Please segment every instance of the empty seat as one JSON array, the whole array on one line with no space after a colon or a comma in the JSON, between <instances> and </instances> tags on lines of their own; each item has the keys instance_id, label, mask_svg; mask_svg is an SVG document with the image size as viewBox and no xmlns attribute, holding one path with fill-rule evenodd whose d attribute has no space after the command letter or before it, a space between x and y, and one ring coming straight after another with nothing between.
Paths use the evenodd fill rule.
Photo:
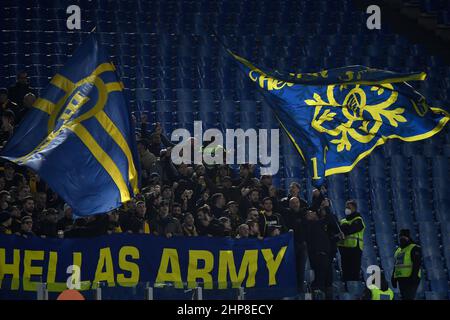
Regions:
<instances>
[{"instance_id":1,"label":"empty seat","mask_svg":"<svg viewBox=\"0 0 450 320\"><path fill-rule=\"evenodd\" d=\"M185 100L180 100L176 101L176 106L177 112L189 112L193 113L195 109L195 104L193 101Z\"/></svg>"},{"instance_id":2,"label":"empty seat","mask_svg":"<svg viewBox=\"0 0 450 320\"><path fill-rule=\"evenodd\" d=\"M158 100L155 105L156 109L155 111L159 112L160 113L170 113L173 111L172 102L167 100Z\"/></svg>"}]
</instances>

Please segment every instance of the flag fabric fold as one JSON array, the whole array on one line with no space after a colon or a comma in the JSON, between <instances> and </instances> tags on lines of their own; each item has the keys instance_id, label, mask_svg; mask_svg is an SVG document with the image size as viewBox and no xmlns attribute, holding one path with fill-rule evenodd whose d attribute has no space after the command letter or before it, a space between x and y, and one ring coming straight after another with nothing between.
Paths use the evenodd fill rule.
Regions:
<instances>
[{"instance_id":1,"label":"flag fabric fold","mask_svg":"<svg viewBox=\"0 0 450 320\"><path fill-rule=\"evenodd\" d=\"M2 151L1 157L34 170L56 192L72 207L76 215L83 216L107 212L118 207L139 192L139 165L136 146L134 127L131 118L131 111L123 92L123 85L117 77L115 66L111 63L105 50L100 44L95 34L90 34L64 66L51 80L43 95L37 99L33 107L28 113Z\"/></svg>"},{"instance_id":2,"label":"flag fabric fold","mask_svg":"<svg viewBox=\"0 0 450 320\"><path fill-rule=\"evenodd\" d=\"M229 51L249 80L254 82L270 105L278 120L280 126L285 132L308 167L315 186L322 185L326 176L351 171L360 160L367 156L378 146L383 144L389 139L395 138L410 142L428 138L439 132L450 119L449 114L443 109L430 107L423 96L413 89L406 81L426 79L425 73L397 73L358 66L346 67L307 74L295 73L268 72L256 67L247 60Z\"/></svg>"}]
</instances>

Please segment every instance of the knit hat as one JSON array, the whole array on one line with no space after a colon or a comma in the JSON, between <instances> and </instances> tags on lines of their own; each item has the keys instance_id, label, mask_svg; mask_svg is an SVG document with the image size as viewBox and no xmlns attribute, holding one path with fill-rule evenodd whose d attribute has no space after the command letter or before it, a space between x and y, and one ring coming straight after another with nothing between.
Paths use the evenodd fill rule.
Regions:
<instances>
[{"instance_id":1,"label":"knit hat","mask_svg":"<svg viewBox=\"0 0 450 320\"><path fill-rule=\"evenodd\" d=\"M229 201L226 206L227 206L227 208L231 206L231 205L235 205L239 204L235 201Z\"/></svg>"},{"instance_id":2,"label":"knit hat","mask_svg":"<svg viewBox=\"0 0 450 320\"><path fill-rule=\"evenodd\" d=\"M408 229L401 229L399 233L399 237L403 237L402 236L406 237L411 238L410 235L410 230Z\"/></svg>"},{"instance_id":3,"label":"knit hat","mask_svg":"<svg viewBox=\"0 0 450 320\"><path fill-rule=\"evenodd\" d=\"M21 224L28 223L26 222L31 222L33 221L31 216L25 215L27 216L22 217L21 222Z\"/></svg>"}]
</instances>

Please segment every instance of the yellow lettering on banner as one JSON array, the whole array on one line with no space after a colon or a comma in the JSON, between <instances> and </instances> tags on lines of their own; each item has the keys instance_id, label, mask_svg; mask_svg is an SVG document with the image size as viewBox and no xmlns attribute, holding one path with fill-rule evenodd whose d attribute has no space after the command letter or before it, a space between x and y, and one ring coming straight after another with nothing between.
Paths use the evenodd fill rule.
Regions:
<instances>
[{"instance_id":1,"label":"yellow lettering on banner","mask_svg":"<svg viewBox=\"0 0 450 320\"><path fill-rule=\"evenodd\" d=\"M214 258L213 254L209 251L205 250L189 250L189 263L187 277L188 284L188 288L196 288L196 279L203 279L204 287L206 289L213 289L213 282L211 273L214 265ZM204 263L204 267L200 269L198 267L198 261L203 259Z\"/></svg>"},{"instance_id":2,"label":"yellow lettering on banner","mask_svg":"<svg viewBox=\"0 0 450 320\"><path fill-rule=\"evenodd\" d=\"M79 267L81 272L82 260L82 253L80 252L73 252L73 265ZM91 288L91 282L87 280L88 281L81 281L80 286L80 291L90 290Z\"/></svg>"},{"instance_id":3,"label":"yellow lettering on banner","mask_svg":"<svg viewBox=\"0 0 450 320\"><path fill-rule=\"evenodd\" d=\"M32 266L33 261L44 261L44 251L40 250L39 251L33 250L25 250L24 255L24 260L23 265L24 263L23 280L23 287L24 291L36 291L38 282L34 281L30 281L32 276L42 276L43 272L43 266Z\"/></svg>"},{"instance_id":4,"label":"yellow lettering on banner","mask_svg":"<svg viewBox=\"0 0 450 320\"><path fill-rule=\"evenodd\" d=\"M313 166L313 171L314 175L313 175L312 179L319 179L322 177L318 176L318 172L317 157L315 157L311 158L311 159Z\"/></svg>"},{"instance_id":5,"label":"yellow lettering on banner","mask_svg":"<svg viewBox=\"0 0 450 320\"><path fill-rule=\"evenodd\" d=\"M183 288L183 283L182 283L180 267L179 262L179 258L177 250L172 248L164 248L163 251L159 268L155 283L173 282L176 288ZM171 272L168 272L169 263L171 267Z\"/></svg>"},{"instance_id":6,"label":"yellow lettering on banner","mask_svg":"<svg viewBox=\"0 0 450 320\"><path fill-rule=\"evenodd\" d=\"M20 249L13 249L13 259L12 264L6 263L6 248L0 248L0 288L2 288L2 284L5 274L12 275L11 290L19 290L20 268Z\"/></svg>"},{"instance_id":7,"label":"yellow lettering on banner","mask_svg":"<svg viewBox=\"0 0 450 320\"><path fill-rule=\"evenodd\" d=\"M60 119L66 121L70 120L73 115L86 103L90 100L89 97L86 97L81 94L81 92L77 92L71 99L66 106L64 111L60 117Z\"/></svg>"},{"instance_id":8,"label":"yellow lettering on banner","mask_svg":"<svg viewBox=\"0 0 450 320\"><path fill-rule=\"evenodd\" d=\"M115 287L114 272L113 264L110 247L105 248L101 248L99 253L99 257L96 270L94 279L93 288L97 288L99 282L103 281L107 282L109 287Z\"/></svg>"},{"instance_id":9,"label":"yellow lettering on banner","mask_svg":"<svg viewBox=\"0 0 450 320\"><path fill-rule=\"evenodd\" d=\"M121 286L126 287L133 287L137 285L139 281L140 273L139 266L135 263L127 260L127 256L129 256L133 259L139 259L140 254L138 248L131 246L125 246L120 249L119 254L119 266L123 271L127 271L131 274L127 278L123 273L117 275L117 281Z\"/></svg>"},{"instance_id":10,"label":"yellow lettering on banner","mask_svg":"<svg viewBox=\"0 0 450 320\"><path fill-rule=\"evenodd\" d=\"M227 289L227 274L229 274L230 280L233 288L237 288L241 287L242 283L247 275L246 287L255 287L255 278L258 266L258 250L246 250L244 253L238 274L236 271L236 267L234 258L233 251L229 250L221 250L219 258L218 281L218 285L219 289Z\"/></svg>"},{"instance_id":11,"label":"yellow lettering on banner","mask_svg":"<svg viewBox=\"0 0 450 320\"><path fill-rule=\"evenodd\" d=\"M258 83L261 88L266 89L270 91L274 90L278 90L282 89L286 85L290 87L294 85L294 83L288 82L287 82L273 78L267 75L259 70L255 69L252 69L248 74L251 80ZM267 89L265 85L265 84L267 84Z\"/></svg>"},{"instance_id":12,"label":"yellow lettering on banner","mask_svg":"<svg viewBox=\"0 0 450 320\"><path fill-rule=\"evenodd\" d=\"M55 281L56 277L56 269L58 258L57 252L50 251L49 256L48 266L47 277L47 288L49 292L61 292L68 288L66 282L57 282Z\"/></svg>"},{"instance_id":13,"label":"yellow lettering on banner","mask_svg":"<svg viewBox=\"0 0 450 320\"><path fill-rule=\"evenodd\" d=\"M285 246L281 248L276 257L274 261L273 256L273 254L271 249L262 249L261 251L266 262L266 264L269 274L269 285L276 285L276 274L283 258L287 248L287 246Z\"/></svg>"}]
</instances>

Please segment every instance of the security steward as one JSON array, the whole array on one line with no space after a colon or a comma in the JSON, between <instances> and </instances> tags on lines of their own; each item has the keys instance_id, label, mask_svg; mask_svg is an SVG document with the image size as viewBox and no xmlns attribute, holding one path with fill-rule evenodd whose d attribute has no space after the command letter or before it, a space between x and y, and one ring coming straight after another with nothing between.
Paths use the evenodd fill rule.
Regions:
<instances>
[{"instance_id":1,"label":"security steward","mask_svg":"<svg viewBox=\"0 0 450 320\"><path fill-rule=\"evenodd\" d=\"M402 300L414 300L416 295L417 290L420 283L421 275L421 248L412 240L409 229L402 229L399 233L399 248L395 251L394 256L395 262L391 280L393 287L396 289L398 285Z\"/></svg>"},{"instance_id":2,"label":"security steward","mask_svg":"<svg viewBox=\"0 0 450 320\"><path fill-rule=\"evenodd\" d=\"M360 270L361 268L361 260L363 248L363 238L365 227L363 219L357 211L357 204L353 199L346 202L345 213L346 217L340 221L341 237L342 240L338 242L339 251L341 256L342 278L345 284L349 281L361 281L361 276Z\"/></svg>"},{"instance_id":3,"label":"security steward","mask_svg":"<svg viewBox=\"0 0 450 320\"><path fill-rule=\"evenodd\" d=\"M380 283L378 288L375 284L373 284L364 290L361 300L394 300L394 294L393 290L389 287L388 283L386 280L383 270L380 274Z\"/></svg>"}]
</instances>

